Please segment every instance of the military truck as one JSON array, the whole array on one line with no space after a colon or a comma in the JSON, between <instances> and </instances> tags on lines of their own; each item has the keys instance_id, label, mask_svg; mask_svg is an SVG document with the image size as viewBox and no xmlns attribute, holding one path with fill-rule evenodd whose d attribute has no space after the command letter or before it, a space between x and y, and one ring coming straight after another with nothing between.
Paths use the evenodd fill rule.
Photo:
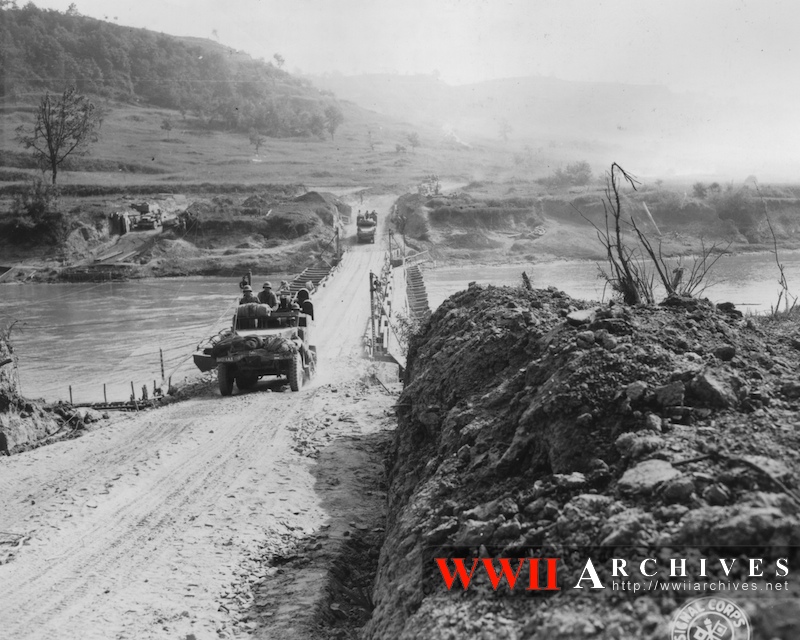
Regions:
<instances>
[{"instance_id":1,"label":"military truck","mask_svg":"<svg viewBox=\"0 0 800 640\"><path fill-rule=\"evenodd\" d=\"M357 238L358 242L367 242L374 243L377 224L377 214L374 210L373 212L364 214L358 214L356 223L357 225Z\"/></svg>"},{"instance_id":2,"label":"military truck","mask_svg":"<svg viewBox=\"0 0 800 640\"><path fill-rule=\"evenodd\" d=\"M141 202L139 203L134 203L130 206L137 211L141 215L135 221L134 229L156 229L162 226L163 220L163 213L159 205L151 202Z\"/></svg>"},{"instance_id":3,"label":"military truck","mask_svg":"<svg viewBox=\"0 0 800 640\"><path fill-rule=\"evenodd\" d=\"M222 396L232 395L234 384L241 391L253 388L261 377L278 376L286 377L292 392L299 391L304 383L312 378L316 370L317 357L316 348L310 343L313 326L313 306L304 289L300 291L290 306L273 311L265 304L251 303L239 305L234 315L231 328L212 338L207 345L194 354L195 365L202 371L210 371L216 368L219 389Z\"/></svg>"}]
</instances>

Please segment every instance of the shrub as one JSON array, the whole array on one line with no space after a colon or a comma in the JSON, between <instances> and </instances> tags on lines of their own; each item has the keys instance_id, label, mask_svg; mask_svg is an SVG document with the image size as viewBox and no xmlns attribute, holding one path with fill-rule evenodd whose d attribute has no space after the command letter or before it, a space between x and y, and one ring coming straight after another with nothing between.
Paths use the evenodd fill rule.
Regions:
<instances>
[{"instance_id":1,"label":"shrub","mask_svg":"<svg viewBox=\"0 0 800 640\"><path fill-rule=\"evenodd\" d=\"M729 220L733 222L739 232L746 236L750 235L756 228L762 216L762 211L759 204L748 187L734 188L730 185L726 190L714 196L713 203L717 216L722 220Z\"/></svg>"},{"instance_id":2,"label":"shrub","mask_svg":"<svg viewBox=\"0 0 800 640\"><path fill-rule=\"evenodd\" d=\"M540 183L548 186L557 187L584 186L590 183L592 179L592 171L588 162L584 161L578 161L567 165L565 169L559 168L550 176L539 180Z\"/></svg>"},{"instance_id":3,"label":"shrub","mask_svg":"<svg viewBox=\"0 0 800 640\"><path fill-rule=\"evenodd\" d=\"M15 240L37 244L48 244L57 245L64 242L69 232L70 224L68 215L59 209L58 202L58 190L56 186L46 184L41 178L34 178L25 188L15 194L12 203L12 213L17 219L17 224L14 230Z\"/></svg>"},{"instance_id":4,"label":"shrub","mask_svg":"<svg viewBox=\"0 0 800 640\"><path fill-rule=\"evenodd\" d=\"M708 192L708 188L701 182L696 182L693 186L693 194L696 198L700 199L704 199Z\"/></svg>"}]
</instances>

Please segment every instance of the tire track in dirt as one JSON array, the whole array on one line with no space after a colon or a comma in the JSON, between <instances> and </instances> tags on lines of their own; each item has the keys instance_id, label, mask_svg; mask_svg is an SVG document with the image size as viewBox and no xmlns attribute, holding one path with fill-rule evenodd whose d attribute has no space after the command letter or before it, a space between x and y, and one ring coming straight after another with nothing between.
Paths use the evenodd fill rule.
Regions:
<instances>
[{"instance_id":1,"label":"tire track in dirt","mask_svg":"<svg viewBox=\"0 0 800 640\"><path fill-rule=\"evenodd\" d=\"M273 440L278 429L292 422L297 410L290 406L276 410L272 405L273 424L265 430L260 408L245 421L240 412L217 424L214 435L223 436L207 442L173 464L165 464L150 473L141 472L134 486L85 513L82 525L75 528L58 549L42 549L28 566L22 580L16 583L6 575L0 593L11 620L25 620L24 627L17 629L7 624L4 632L13 637L23 637L24 628L49 629L54 636L72 628L76 617L84 618L87 608L95 608L103 599L103 581L96 578L111 570L123 576L135 576L137 565L155 555L158 549L181 537L179 527L189 512L202 512L209 507L219 507L227 492L240 490L241 466L252 465L255 453ZM56 595L52 598L31 602L25 594L44 581ZM250 395L237 398L236 405L253 404ZM83 637L94 637L89 630L82 630ZM94 568L87 574L82 568L88 566ZM107 637L104 630L95 637ZM251 457L240 457L249 451Z\"/></svg>"}]
</instances>

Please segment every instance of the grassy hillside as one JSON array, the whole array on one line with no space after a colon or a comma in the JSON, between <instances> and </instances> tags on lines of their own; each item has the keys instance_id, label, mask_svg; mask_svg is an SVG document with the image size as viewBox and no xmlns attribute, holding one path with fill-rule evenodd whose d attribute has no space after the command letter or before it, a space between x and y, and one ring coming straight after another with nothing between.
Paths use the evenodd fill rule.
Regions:
<instances>
[{"instance_id":1,"label":"grassy hillside","mask_svg":"<svg viewBox=\"0 0 800 640\"><path fill-rule=\"evenodd\" d=\"M276 137L301 135L323 137L329 117L325 110L338 108L332 95L323 95L306 80L295 77L272 65L209 41L191 38L179 38L142 29L133 29L82 16L74 8L65 13L37 9L32 2L19 9L12 5L0 9L0 66L3 70L0 97L7 105L29 100L37 94L47 90L59 93L68 86L75 86L77 91L100 99L155 106L178 110L184 119L188 113L209 129L244 131L254 129L266 135Z\"/></svg>"},{"instance_id":2,"label":"grassy hillside","mask_svg":"<svg viewBox=\"0 0 800 640\"><path fill-rule=\"evenodd\" d=\"M208 130L192 119L183 120L179 112L117 103L111 105L102 126L100 138L86 157L73 161L59 177L64 186L80 184L107 185L158 185L165 190L182 183L227 183L302 182L317 185L413 185L431 172L466 182L477 175L507 171L513 167L512 156L494 141L472 149L452 143L442 132L432 128L419 127L362 109L346 101L341 105L345 118L333 140L307 137L268 138L257 154L247 135L233 132ZM0 181L16 182L37 174L30 156L23 151L10 134L19 125L32 121L31 107L25 105L5 108L0 117L6 135L0 136ZM420 146L413 150L406 138L412 132L419 134ZM169 133L160 128L166 117L175 124ZM406 145L406 152L397 153L397 144Z\"/></svg>"}]
</instances>

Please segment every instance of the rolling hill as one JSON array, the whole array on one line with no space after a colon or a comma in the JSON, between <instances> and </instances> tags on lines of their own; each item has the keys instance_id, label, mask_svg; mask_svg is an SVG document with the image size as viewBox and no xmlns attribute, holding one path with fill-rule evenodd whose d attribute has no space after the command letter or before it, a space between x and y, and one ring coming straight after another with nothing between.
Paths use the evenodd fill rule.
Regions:
<instances>
[{"instance_id":1,"label":"rolling hill","mask_svg":"<svg viewBox=\"0 0 800 640\"><path fill-rule=\"evenodd\" d=\"M449 131L465 142L481 137L502 141L504 129L509 148L526 151L550 164L586 158L598 169L613 160L636 169L641 175L680 176L692 175L718 179L742 179L750 173L776 180L797 180L795 167L799 159L800 130L789 106L770 105L764 118L764 97L758 95L752 104L700 94L676 93L663 86L564 81L555 78L533 77L509 78L464 85L452 86L431 75L404 76L393 74L350 76L333 74L308 77L317 86L382 114L404 118Z\"/></svg>"}]
</instances>

